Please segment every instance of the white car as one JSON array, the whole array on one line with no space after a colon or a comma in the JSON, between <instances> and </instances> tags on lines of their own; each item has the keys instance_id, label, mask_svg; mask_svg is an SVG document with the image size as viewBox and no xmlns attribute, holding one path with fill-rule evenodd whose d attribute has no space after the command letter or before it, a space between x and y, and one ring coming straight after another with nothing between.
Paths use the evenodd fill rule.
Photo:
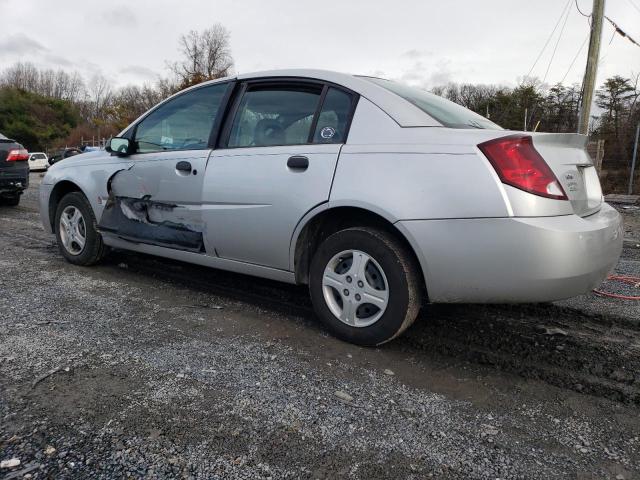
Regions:
<instances>
[{"instance_id":1,"label":"white car","mask_svg":"<svg viewBox=\"0 0 640 480\"><path fill-rule=\"evenodd\" d=\"M47 170L49 165L48 162L48 157L46 153L40 152L31 152L28 161L30 171Z\"/></svg>"}]
</instances>

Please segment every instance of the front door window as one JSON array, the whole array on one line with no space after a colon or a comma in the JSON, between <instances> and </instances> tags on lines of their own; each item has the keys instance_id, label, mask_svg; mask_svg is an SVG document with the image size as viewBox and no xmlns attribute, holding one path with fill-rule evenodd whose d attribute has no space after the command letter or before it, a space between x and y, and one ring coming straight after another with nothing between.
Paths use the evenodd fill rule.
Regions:
<instances>
[{"instance_id":1,"label":"front door window","mask_svg":"<svg viewBox=\"0 0 640 480\"><path fill-rule=\"evenodd\" d=\"M177 150L198 150L208 148L210 134L228 86L228 83L205 86L191 90L168 101L152 112L138 124L135 135L136 153L144 153Z\"/></svg>"}]
</instances>

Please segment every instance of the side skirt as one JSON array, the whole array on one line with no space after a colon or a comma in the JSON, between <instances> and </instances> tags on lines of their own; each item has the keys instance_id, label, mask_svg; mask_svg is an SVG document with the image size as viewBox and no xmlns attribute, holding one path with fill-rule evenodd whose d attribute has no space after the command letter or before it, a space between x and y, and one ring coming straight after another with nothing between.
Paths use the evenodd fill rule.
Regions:
<instances>
[{"instance_id":1,"label":"side skirt","mask_svg":"<svg viewBox=\"0 0 640 480\"><path fill-rule=\"evenodd\" d=\"M287 283L295 284L295 276L293 272L252 264L197 253L130 241L122 239L106 232L102 232L103 240L106 245L116 248L149 254L218 269L270 279Z\"/></svg>"}]
</instances>

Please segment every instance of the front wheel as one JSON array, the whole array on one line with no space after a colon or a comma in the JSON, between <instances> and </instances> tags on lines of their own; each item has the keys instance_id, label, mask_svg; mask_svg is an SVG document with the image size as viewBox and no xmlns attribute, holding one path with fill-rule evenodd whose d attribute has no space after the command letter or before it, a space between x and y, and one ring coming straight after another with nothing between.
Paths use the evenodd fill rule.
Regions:
<instances>
[{"instance_id":1,"label":"front wheel","mask_svg":"<svg viewBox=\"0 0 640 480\"><path fill-rule=\"evenodd\" d=\"M323 242L315 253L311 263L309 283L310 292L315 311L329 330L337 337L358 345L373 346L387 342L398 336L413 323L419 311L421 302L421 290L420 277L414 258L396 238L385 231L366 227L353 227L334 233Z\"/></svg>"},{"instance_id":2,"label":"front wheel","mask_svg":"<svg viewBox=\"0 0 640 480\"><path fill-rule=\"evenodd\" d=\"M60 252L68 262L78 265L91 265L100 261L105 254L106 248L98 231L96 219L91 206L85 196L79 192L73 192L64 196L57 207L55 218L55 232Z\"/></svg>"}]
</instances>

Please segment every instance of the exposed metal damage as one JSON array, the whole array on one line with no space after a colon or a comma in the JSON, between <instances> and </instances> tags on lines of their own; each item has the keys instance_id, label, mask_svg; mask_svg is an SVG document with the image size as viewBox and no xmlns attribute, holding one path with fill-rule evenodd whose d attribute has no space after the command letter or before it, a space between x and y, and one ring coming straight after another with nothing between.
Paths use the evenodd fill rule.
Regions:
<instances>
[{"instance_id":1,"label":"exposed metal damage","mask_svg":"<svg viewBox=\"0 0 640 480\"><path fill-rule=\"evenodd\" d=\"M144 179L137 175L133 166L128 169L119 170L110 177L107 186L109 196L98 225L99 230L114 234L121 238L141 243L146 243L198 252L204 252L203 225L193 218L193 211L173 203L155 200L145 184Z\"/></svg>"}]
</instances>

